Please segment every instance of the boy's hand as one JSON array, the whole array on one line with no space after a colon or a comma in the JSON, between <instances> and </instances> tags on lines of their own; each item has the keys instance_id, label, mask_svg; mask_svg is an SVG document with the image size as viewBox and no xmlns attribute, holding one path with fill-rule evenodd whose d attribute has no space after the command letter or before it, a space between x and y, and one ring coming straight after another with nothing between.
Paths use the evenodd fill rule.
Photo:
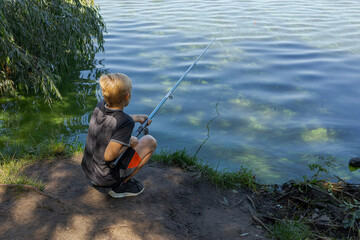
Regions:
<instances>
[{"instance_id":1,"label":"boy's hand","mask_svg":"<svg viewBox=\"0 0 360 240\"><path fill-rule=\"evenodd\" d=\"M137 137L131 136L130 143L130 147L134 148L138 143L138 141Z\"/></svg>"},{"instance_id":2,"label":"boy's hand","mask_svg":"<svg viewBox=\"0 0 360 240\"><path fill-rule=\"evenodd\" d=\"M150 119L148 119L147 124L148 127L151 123L153 121ZM148 117L142 122L143 123Z\"/></svg>"},{"instance_id":3,"label":"boy's hand","mask_svg":"<svg viewBox=\"0 0 360 240\"><path fill-rule=\"evenodd\" d=\"M139 122L141 125L147 118L148 120L148 115L144 114L140 114L138 115L134 115L133 118L135 122ZM152 120L150 119L149 118L147 126L149 126L151 124Z\"/></svg>"}]
</instances>

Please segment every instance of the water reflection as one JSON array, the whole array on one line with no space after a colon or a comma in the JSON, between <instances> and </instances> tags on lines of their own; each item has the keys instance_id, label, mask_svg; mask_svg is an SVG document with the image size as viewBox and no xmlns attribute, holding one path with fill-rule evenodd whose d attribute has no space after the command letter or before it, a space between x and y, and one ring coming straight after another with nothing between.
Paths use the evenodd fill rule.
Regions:
<instances>
[{"instance_id":1,"label":"water reflection","mask_svg":"<svg viewBox=\"0 0 360 240\"><path fill-rule=\"evenodd\" d=\"M72 74L64 77L63 85L59 89L63 97L63 102L54 102L51 107L43 102L41 98L37 96L32 96L20 97L17 99L2 99L1 106L1 128L2 136L0 140L0 145L2 152L15 146L36 145L47 139L57 138L63 136L71 136L76 137L80 134L84 134L87 130L88 121L94 105L98 101L94 96L98 90L98 84L96 79L104 72L99 69L95 69L92 71L88 70L81 73L79 79L79 71L74 70Z\"/></svg>"},{"instance_id":2,"label":"water reflection","mask_svg":"<svg viewBox=\"0 0 360 240\"><path fill-rule=\"evenodd\" d=\"M357 16L360 9L360 3L356 1L304 1L240 1L226 0L212 1L196 0L191 2L179 1L109 1L97 0L107 25L105 52L97 55L97 59L103 59L104 69L110 72L125 72L133 81L133 95L131 104L126 110L130 113L150 113L172 86L207 45L214 36L218 39L176 91L173 100L167 102L154 119L150 132L156 137L161 148L180 149L185 148L191 153L196 153L202 143L210 136L199 152L199 157L223 168L236 168L243 164L252 168L257 172L257 177L266 182L279 182L310 173L307 165L321 155L334 155L337 161L336 175L355 181L360 181L359 171L349 172L346 161L358 155L360 128L359 124L360 110L357 105L360 100L359 70L360 60L360 20ZM30 133L34 139L49 134L74 134L85 140L88 118L101 95L97 82L100 73L86 70L79 75L73 76L63 90L64 103L54 105L55 112L28 99L15 102L1 102L3 110L0 119L3 146L19 141ZM221 94L218 106L219 116L207 127L209 123L217 114L215 107Z\"/></svg>"}]
</instances>

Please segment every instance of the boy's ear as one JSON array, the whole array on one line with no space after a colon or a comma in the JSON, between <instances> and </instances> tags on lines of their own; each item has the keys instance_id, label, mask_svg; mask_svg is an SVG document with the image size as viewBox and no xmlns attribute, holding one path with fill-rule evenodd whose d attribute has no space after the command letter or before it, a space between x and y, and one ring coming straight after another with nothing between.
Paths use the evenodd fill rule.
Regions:
<instances>
[{"instance_id":1,"label":"boy's ear","mask_svg":"<svg viewBox=\"0 0 360 240\"><path fill-rule=\"evenodd\" d=\"M130 94L129 93L125 96L125 100L128 101L129 100Z\"/></svg>"}]
</instances>

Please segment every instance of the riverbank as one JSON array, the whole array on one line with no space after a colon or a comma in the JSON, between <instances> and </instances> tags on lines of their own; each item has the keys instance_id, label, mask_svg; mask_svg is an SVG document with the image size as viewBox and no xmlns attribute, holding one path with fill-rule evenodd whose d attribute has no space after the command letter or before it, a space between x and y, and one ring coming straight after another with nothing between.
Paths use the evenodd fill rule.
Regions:
<instances>
[{"instance_id":1,"label":"riverbank","mask_svg":"<svg viewBox=\"0 0 360 240\"><path fill-rule=\"evenodd\" d=\"M250 199L254 196L250 191L232 190L222 190L204 180L198 175L183 171L178 167L172 167L164 164L153 162L144 168L137 178L145 184L145 192L137 197L122 199L113 199L106 194L101 193L88 185L80 166L81 154L70 158L51 160L45 160L26 166L22 173L32 179L38 179L45 184L43 194L30 188L21 188L4 185L0 187L0 234L5 239L22 239L26 238L35 239L240 239L266 239L266 233L254 223L251 214L254 210Z\"/></svg>"},{"instance_id":2,"label":"riverbank","mask_svg":"<svg viewBox=\"0 0 360 240\"><path fill-rule=\"evenodd\" d=\"M82 143L65 141L60 139L51 139L33 146L8 148L1 152L0 173L0 221L5 223L0 232L11 238L21 238L30 233L37 239L38 228L42 229L40 235L50 236L54 231L62 233L54 237L59 239L68 227L75 233L79 231L78 227L88 223L95 226L92 234L76 235L80 238L99 237L96 228L109 228L101 223L104 216L98 216L99 211L106 216L111 226L118 224L117 216L122 216L122 221L131 219L135 223L142 222L145 215L148 224L148 229L145 235L158 236L150 230L151 222L155 221L161 228L157 227L165 239L204 239L217 239L227 235L226 239L264 239L268 238L281 239L359 239L360 209L360 185L347 183L341 179L336 184L321 177L333 164L333 158L320 157L317 163L309 165L314 174L310 176L305 176L300 180L287 182L280 186L274 185L265 185L258 183L252 170L244 167L234 171L218 171L217 167L209 165L184 151L167 152L161 151L154 154L149 164L137 177L146 184L146 193L140 197L118 200L110 198L107 194L101 193L88 185L80 166L83 149ZM142 236L131 233L130 239L141 239ZM134 220L133 212L140 213L140 218ZM124 235L124 230L115 230ZM36 219L30 225L29 219ZM133 233L137 227L131 226ZM109 232L111 238L116 236ZM79 226L74 226L74 220Z\"/></svg>"},{"instance_id":3,"label":"riverbank","mask_svg":"<svg viewBox=\"0 0 360 240\"><path fill-rule=\"evenodd\" d=\"M251 203L253 208L249 210L251 214L253 221L264 229L271 238L280 240L287 239L291 240L298 239L360 239L360 184L351 184L340 178L335 176L338 181L332 182L324 177L335 164L335 158L320 156L317 163L309 164L309 168L313 171L313 175L309 176L305 176L300 180L293 180L280 185L267 185L259 184L255 178L254 174L250 169L242 168L238 171L232 172L222 172L210 167L206 164L198 163L198 159L195 159L184 152L176 152L171 154L155 157L156 160L167 163L169 165L176 165L187 171L202 175L204 179L208 180L214 184L223 188L238 189L247 189L254 193L252 198L246 197ZM228 182L220 186L219 182ZM182 154L186 156L179 156Z\"/></svg>"},{"instance_id":4,"label":"riverbank","mask_svg":"<svg viewBox=\"0 0 360 240\"><path fill-rule=\"evenodd\" d=\"M339 179L339 182L334 183L323 180L297 182L293 181L285 183L281 186L273 186L271 191L264 192L255 199L255 204L257 208L258 217L266 227L264 228L273 236L277 236L278 239L360 239L360 233L359 229L360 221L360 184L351 184Z\"/></svg>"},{"instance_id":5,"label":"riverbank","mask_svg":"<svg viewBox=\"0 0 360 240\"><path fill-rule=\"evenodd\" d=\"M113 199L88 185L80 166L82 155L78 154L80 147L72 148L64 144L55 145L50 143L47 154L37 151L37 159L28 157L21 161L15 159L1 164L0 213L0 220L3 224L0 228L0 233L8 239L19 239L30 236L31 239L43 238L60 239L71 237L76 239L101 238L115 239L126 236L130 239L266 239L279 239L359 239L360 193L358 184L349 184L339 179L339 183L331 183L320 179L319 174L329 163L326 158L323 165L314 165L315 174L300 181L287 182L281 186L258 184L249 169L233 172L220 172L182 151L155 154L149 165L145 167L137 177L147 186L145 192L138 197L123 199Z\"/></svg>"}]
</instances>

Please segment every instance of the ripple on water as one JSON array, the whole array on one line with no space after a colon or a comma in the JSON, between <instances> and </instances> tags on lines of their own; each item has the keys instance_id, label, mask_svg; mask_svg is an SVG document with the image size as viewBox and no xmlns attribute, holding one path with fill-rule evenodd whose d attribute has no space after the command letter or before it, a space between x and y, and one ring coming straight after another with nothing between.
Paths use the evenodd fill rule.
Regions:
<instances>
[{"instance_id":1,"label":"ripple on water","mask_svg":"<svg viewBox=\"0 0 360 240\"><path fill-rule=\"evenodd\" d=\"M211 1L198 0L190 1L98 1L108 28L104 56L106 67L111 71L126 72L133 79L134 85L133 101L128 111L151 111L213 37L219 38L174 94L175 98L164 106L155 118L151 130L159 140L160 145L178 149L185 147L194 152L207 134L206 124L217 115L215 105L220 115L210 126L210 139L198 155L211 162L221 153L222 167L236 168L240 163L248 164L258 170L264 181L274 181L296 177L309 172L306 165L320 153L335 155L343 162L356 151L359 141L354 137L360 133L356 119L360 118L360 111L355 109L360 97L360 91L357 83L360 47L360 21L357 15L360 5L355 1L282 1L235 1L231 0ZM287 171L278 172L279 166Z\"/></svg>"},{"instance_id":2,"label":"ripple on water","mask_svg":"<svg viewBox=\"0 0 360 240\"><path fill-rule=\"evenodd\" d=\"M207 124L215 117L220 114L210 125L210 137L197 156L216 165L220 158L220 168L237 168L242 164L254 168L264 182L279 182L310 173L307 166L311 161L317 161L317 156L323 154L335 156L338 162L337 176L350 176L352 180L360 180L359 173L349 173L346 167L347 159L358 155L360 129L359 125L360 111L358 104L360 100L359 70L360 60L360 1L287 0L281 1L270 0L248 1L220 0L215 1L199 0L136 1L98 0L100 11L106 22L108 32L105 36L105 52L97 54L97 59L104 59L103 68L110 72L124 72L134 81L132 102L126 110L130 113L150 113L156 105L213 38L217 40L174 93L174 99L166 103L156 116L150 130L157 139L160 148L185 149L194 154L207 136ZM60 117L69 132L77 132L85 140L86 126L96 101L101 99L100 87L85 83L76 85L72 91L77 91L79 96L70 98L72 111L80 113ZM9 126L5 115L0 120ZM95 95L91 101L83 96Z\"/></svg>"}]
</instances>

